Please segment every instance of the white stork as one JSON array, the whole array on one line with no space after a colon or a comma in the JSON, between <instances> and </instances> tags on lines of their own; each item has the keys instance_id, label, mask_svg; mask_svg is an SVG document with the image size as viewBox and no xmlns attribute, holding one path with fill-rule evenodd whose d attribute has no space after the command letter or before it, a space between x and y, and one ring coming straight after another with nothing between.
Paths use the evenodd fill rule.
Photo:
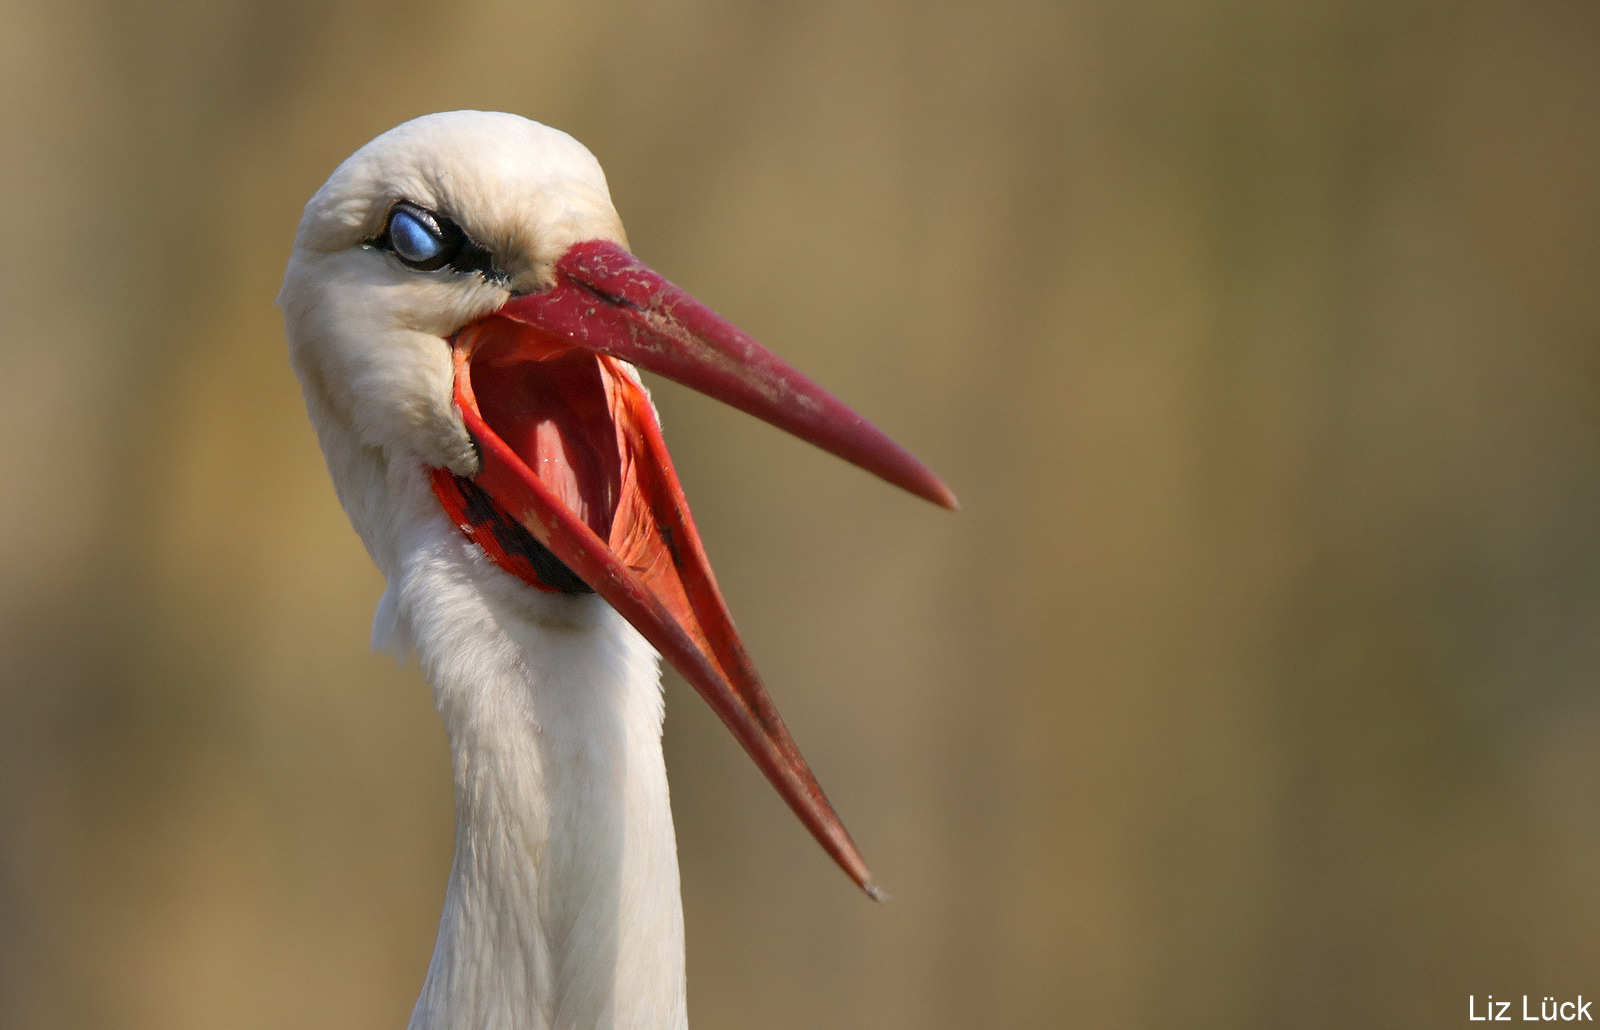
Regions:
<instances>
[{"instance_id":1,"label":"white stork","mask_svg":"<svg viewBox=\"0 0 1600 1030\"><path fill-rule=\"evenodd\" d=\"M785 728L741 646L715 583L661 438L653 408L633 366L648 368L777 425L923 497L953 508L952 494L914 458L795 370L631 256L597 160L567 134L510 114L457 112L418 118L376 138L344 162L307 204L279 299L295 369L341 503L387 582L373 622L373 646L419 659L450 737L457 818L455 851L437 940L411 1030L685 1027L684 953L676 855L660 741L663 712L657 653L665 656L704 697L831 856L869 895L877 893L865 865Z\"/></svg>"}]
</instances>

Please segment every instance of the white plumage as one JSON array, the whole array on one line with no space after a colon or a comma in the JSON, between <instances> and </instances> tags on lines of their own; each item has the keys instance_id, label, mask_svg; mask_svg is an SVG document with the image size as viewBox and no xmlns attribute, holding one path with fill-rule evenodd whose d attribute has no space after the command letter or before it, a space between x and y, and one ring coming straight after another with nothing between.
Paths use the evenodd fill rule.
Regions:
<instances>
[{"instance_id":1,"label":"white plumage","mask_svg":"<svg viewBox=\"0 0 1600 1030\"><path fill-rule=\"evenodd\" d=\"M414 121L381 137L349 159L307 205L281 296L291 354L341 502L388 583L374 625L374 641L399 654L414 650L450 736L457 810L456 850L436 949L411 1028L665 1027L686 1025L681 913L675 852L660 745L662 705L656 656L647 643L597 596L547 595L506 575L453 526L429 489L423 470L433 465L474 472L474 450L451 401L451 365L441 339L506 302L507 290L472 277L418 274L360 244L380 233L387 208L399 197L458 214L464 230L526 260L513 281L548 280L551 263L575 239L623 237L598 162L567 134L511 115L465 112Z\"/></svg>"},{"instance_id":2,"label":"white plumage","mask_svg":"<svg viewBox=\"0 0 1600 1030\"><path fill-rule=\"evenodd\" d=\"M865 886L865 870L786 735L735 645L720 642L711 576L682 555L684 530L667 525L659 468L635 482L627 477L655 454L627 433L649 403L632 399L632 368L608 358L581 358L582 374L603 383L613 428L594 431L554 407L527 443L505 449L516 486L495 485L489 438L517 427L470 430L463 414L477 410L464 376L490 383L498 364L474 365L473 341L494 331L521 333L518 373L534 392L552 340L586 338L576 348L633 357L587 339L597 307L633 319L675 347L701 331L696 322L677 336L674 311L619 299L573 262L574 244L596 241L607 260L626 260L625 239L598 162L570 136L512 115L460 111L416 120L381 136L349 158L307 204L280 298L294 367L342 504L387 583L373 625L373 646L416 657L430 683L451 744L457 814L456 847L438 939L410 1027L521 1030L561 1027L661 1028L686 1026L682 919L675 849L661 748L662 702L654 642L682 666L829 850ZM678 571L634 587L642 558L606 557L624 537L541 493L561 475L586 484L588 447L606 469L617 459L610 432L621 449L621 472L593 487L623 511L633 501L656 513L638 545ZM935 496L864 430L786 426L884 475ZM495 549L499 540L515 553L544 548L578 572L600 593L556 592ZM477 485L500 507L477 527L447 511L440 482ZM517 310L561 296L579 290L579 307L567 329L536 326ZM783 425L784 411L733 401ZM451 262L431 268L435 241ZM641 588L645 608L627 607Z\"/></svg>"}]
</instances>

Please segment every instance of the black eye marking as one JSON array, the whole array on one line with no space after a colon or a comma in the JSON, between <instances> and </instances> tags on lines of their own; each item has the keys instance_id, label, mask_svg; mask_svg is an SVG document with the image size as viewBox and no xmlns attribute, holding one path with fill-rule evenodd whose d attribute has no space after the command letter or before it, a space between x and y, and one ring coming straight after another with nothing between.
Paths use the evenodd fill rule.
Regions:
<instances>
[{"instance_id":1,"label":"black eye marking","mask_svg":"<svg viewBox=\"0 0 1600 1030\"><path fill-rule=\"evenodd\" d=\"M419 271L431 271L446 267L458 272L480 274L486 281L503 284L510 278L497 268L488 249L472 239L452 220L408 201L397 201L389 210L383 233L363 242L367 246L392 252L405 265Z\"/></svg>"}]
</instances>

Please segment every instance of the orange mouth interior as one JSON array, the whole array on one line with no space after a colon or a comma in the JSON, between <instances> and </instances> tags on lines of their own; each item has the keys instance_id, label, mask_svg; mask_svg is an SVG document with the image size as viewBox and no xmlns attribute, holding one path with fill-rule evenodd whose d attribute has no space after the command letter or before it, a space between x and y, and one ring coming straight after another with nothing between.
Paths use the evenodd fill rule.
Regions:
<instances>
[{"instance_id":1,"label":"orange mouth interior","mask_svg":"<svg viewBox=\"0 0 1600 1030\"><path fill-rule=\"evenodd\" d=\"M604 540L608 540L623 488L620 428L614 410L622 392L616 389L617 371L607 368L601 356L575 349L550 359L532 361L513 353L511 344L502 336L479 344L471 357L472 382L480 412L487 423L568 510Z\"/></svg>"},{"instance_id":2,"label":"orange mouth interior","mask_svg":"<svg viewBox=\"0 0 1600 1030\"><path fill-rule=\"evenodd\" d=\"M678 494L675 477L661 447L653 409L641 385L620 360L553 340L530 341L529 329L490 318L472 342L467 368L475 401L485 423L576 520L588 526L622 564L641 576L671 609L686 613L690 606L676 565L680 559L663 524L678 521L667 514Z\"/></svg>"}]
</instances>

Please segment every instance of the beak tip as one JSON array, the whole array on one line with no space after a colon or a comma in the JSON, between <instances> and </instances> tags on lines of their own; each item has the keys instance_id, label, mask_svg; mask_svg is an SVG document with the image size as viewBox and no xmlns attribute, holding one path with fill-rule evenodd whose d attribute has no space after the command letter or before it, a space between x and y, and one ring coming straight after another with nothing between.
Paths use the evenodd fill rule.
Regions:
<instances>
[{"instance_id":1,"label":"beak tip","mask_svg":"<svg viewBox=\"0 0 1600 1030\"><path fill-rule=\"evenodd\" d=\"M909 483L901 481L911 492L924 499L947 510L955 511L960 509L960 503L950 488L939 479L924 469L923 474Z\"/></svg>"},{"instance_id":2,"label":"beak tip","mask_svg":"<svg viewBox=\"0 0 1600 1030\"><path fill-rule=\"evenodd\" d=\"M887 903L890 899L890 895L880 887L873 880L867 880L861 884L862 889L872 901L882 904Z\"/></svg>"}]
</instances>

